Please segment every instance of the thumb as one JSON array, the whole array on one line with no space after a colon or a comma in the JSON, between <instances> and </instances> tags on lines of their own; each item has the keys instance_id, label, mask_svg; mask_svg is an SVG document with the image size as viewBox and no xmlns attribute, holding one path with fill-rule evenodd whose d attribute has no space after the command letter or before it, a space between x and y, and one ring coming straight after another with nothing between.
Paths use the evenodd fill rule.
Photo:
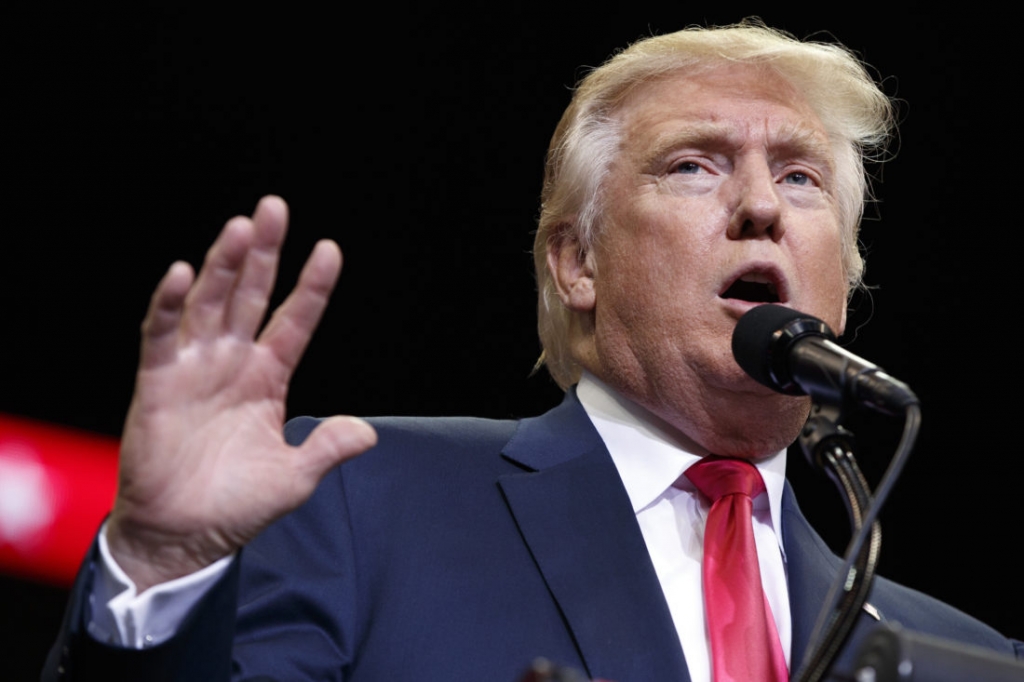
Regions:
<instances>
[{"instance_id":1,"label":"thumb","mask_svg":"<svg viewBox=\"0 0 1024 682\"><path fill-rule=\"evenodd\" d=\"M313 430L299 449L303 470L313 487L333 467L368 450L377 443L377 434L371 425L362 419L350 416L336 416L323 421Z\"/></svg>"}]
</instances>

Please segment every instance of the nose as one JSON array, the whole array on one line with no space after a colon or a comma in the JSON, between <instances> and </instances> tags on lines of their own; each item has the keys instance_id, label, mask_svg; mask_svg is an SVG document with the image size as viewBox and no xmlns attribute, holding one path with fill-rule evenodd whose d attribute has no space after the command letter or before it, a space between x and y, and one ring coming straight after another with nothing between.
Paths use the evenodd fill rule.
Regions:
<instances>
[{"instance_id":1,"label":"nose","mask_svg":"<svg viewBox=\"0 0 1024 682\"><path fill-rule=\"evenodd\" d=\"M785 230L781 220L781 202L778 192L778 187L770 169L764 159L749 159L742 163L738 164L730 181L734 195L732 203L734 207L728 226L727 234L730 239L749 239L768 238L778 242L782 237Z\"/></svg>"}]
</instances>

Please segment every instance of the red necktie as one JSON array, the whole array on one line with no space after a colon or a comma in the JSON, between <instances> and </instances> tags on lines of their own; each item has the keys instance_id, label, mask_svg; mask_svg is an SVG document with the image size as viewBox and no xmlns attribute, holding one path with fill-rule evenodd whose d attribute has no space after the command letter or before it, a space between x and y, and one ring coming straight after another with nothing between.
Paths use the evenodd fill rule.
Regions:
<instances>
[{"instance_id":1,"label":"red necktie","mask_svg":"<svg viewBox=\"0 0 1024 682\"><path fill-rule=\"evenodd\" d=\"M709 630L714 682L784 682L789 679L785 658L762 585L752 525L753 498L765 490L764 482L756 468L747 461L707 456L686 470L685 475L712 503L705 525L703 567L703 590Z\"/></svg>"}]
</instances>

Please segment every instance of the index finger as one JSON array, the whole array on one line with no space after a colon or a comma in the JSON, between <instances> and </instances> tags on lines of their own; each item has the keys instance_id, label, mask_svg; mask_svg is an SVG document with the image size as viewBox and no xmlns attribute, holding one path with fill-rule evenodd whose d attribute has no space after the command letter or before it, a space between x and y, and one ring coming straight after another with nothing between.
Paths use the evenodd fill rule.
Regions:
<instances>
[{"instance_id":1,"label":"index finger","mask_svg":"<svg viewBox=\"0 0 1024 682\"><path fill-rule=\"evenodd\" d=\"M140 365L144 368L151 368L172 360L177 347L179 326L182 318L184 301L194 279L194 274L191 266L184 262L178 261L171 265L152 295L150 305L142 325L142 339Z\"/></svg>"}]
</instances>

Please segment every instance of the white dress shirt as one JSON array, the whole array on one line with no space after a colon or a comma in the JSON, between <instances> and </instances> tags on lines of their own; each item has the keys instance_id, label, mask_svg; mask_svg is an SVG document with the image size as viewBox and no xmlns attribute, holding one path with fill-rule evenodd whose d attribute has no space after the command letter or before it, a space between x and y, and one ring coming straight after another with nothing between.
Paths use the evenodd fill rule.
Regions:
<instances>
[{"instance_id":1,"label":"white dress shirt","mask_svg":"<svg viewBox=\"0 0 1024 682\"><path fill-rule=\"evenodd\" d=\"M622 397L591 374L585 373L577 389L577 396L611 454L630 499L684 651L692 682L711 682L709 641L704 615L701 580L703 527L710 505L682 473L707 453L660 418ZM99 539L100 557L90 599L92 610L89 632L96 640L139 649L158 644L171 638L189 611L226 570L232 557L226 557L194 574L153 587L139 595L133 581L116 565L107 546L104 526ZM767 492L755 498L753 526L763 584L788 663L791 645L791 624L780 518L786 452L755 463L765 482Z\"/></svg>"},{"instance_id":2,"label":"white dress shirt","mask_svg":"<svg viewBox=\"0 0 1024 682\"><path fill-rule=\"evenodd\" d=\"M139 649L160 644L173 636L193 605L199 601L228 569L234 555L227 556L192 574L154 586L139 595L135 584L112 558L106 539L106 523L103 523L98 540L100 561L95 572L89 600L91 616L87 630L94 639L110 644Z\"/></svg>"},{"instance_id":3,"label":"white dress shirt","mask_svg":"<svg viewBox=\"0 0 1024 682\"><path fill-rule=\"evenodd\" d=\"M711 682L710 648L703 603L701 577L704 523L711 504L682 473L707 453L673 427L643 408L622 397L594 376L585 373L576 389L579 399L609 451L626 489L673 619L686 659L692 682ZM791 623L784 553L781 540L781 501L785 478L786 451L755 463L765 483L766 492L755 498L753 526L763 586L771 608L788 666L790 662Z\"/></svg>"}]
</instances>

